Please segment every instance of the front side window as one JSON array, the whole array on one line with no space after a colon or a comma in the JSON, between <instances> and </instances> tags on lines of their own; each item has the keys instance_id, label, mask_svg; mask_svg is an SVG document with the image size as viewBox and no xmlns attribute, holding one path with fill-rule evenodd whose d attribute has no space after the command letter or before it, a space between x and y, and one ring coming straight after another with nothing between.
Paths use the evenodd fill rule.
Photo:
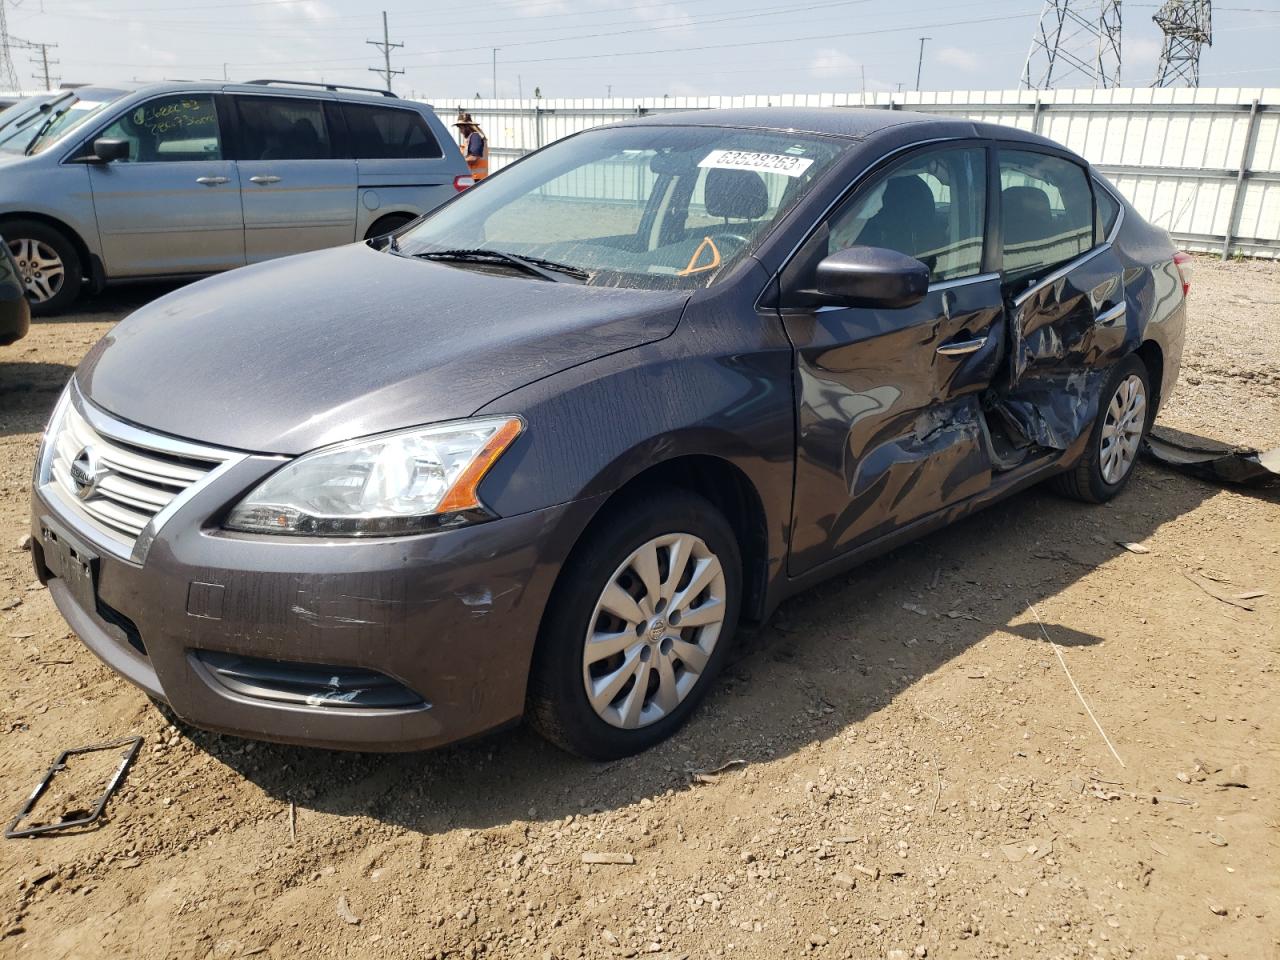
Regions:
<instances>
[{"instance_id":1,"label":"front side window","mask_svg":"<svg viewBox=\"0 0 1280 960\"><path fill-rule=\"evenodd\" d=\"M849 205L835 216L830 225L829 254L856 245L891 249L922 261L930 270L931 281L937 282L977 275L981 270L986 215L986 151L979 146L930 151L909 158L883 173L859 191Z\"/></svg>"},{"instance_id":2,"label":"front side window","mask_svg":"<svg viewBox=\"0 0 1280 960\"><path fill-rule=\"evenodd\" d=\"M587 275L586 283L648 289L695 288L707 286L754 249L846 147L841 141L811 135L708 127L655 125L595 130L561 141L517 163L457 198L398 239L403 254L424 256L457 249L500 251L570 266Z\"/></svg>"},{"instance_id":3,"label":"front side window","mask_svg":"<svg viewBox=\"0 0 1280 960\"><path fill-rule=\"evenodd\" d=\"M135 163L222 160L222 146L215 106L212 95L173 95L159 98L134 106L98 134L99 139L124 140L130 144L129 159L118 161Z\"/></svg>"},{"instance_id":4,"label":"front side window","mask_svg":"<svg viewBox=\"0 0 1280 960\"><path fill-rule=\"evenodd\" d=\"M1007 279L1017 281L1036 278L1092 249L1094 235L1094 203L1086 172L1077 164L1060 157L1028 151L1001 150L1000 169L1004 271Z\"/></svg>"},{"instance_id":5,"label":"front side window","mask_svg":"<svg viewBox=\"0 0 1280 960\"><path fill-rule=\"evenodd\" d=\"M380 107L343 103L342 108L354 159L429 159L443 157L441 146L421 115L412 110Z\"/></svg>"},{"instance_id":6,"label":"front side window","mask_svg":"<svg viewBox=\"0 0 1280 960\"><path fill-rule=\"evenodd\" d=\"M325 120L323 104L320 100L297 100L273 97L235 97L239 121L239 160L304 160L327 159L332 157L330 135Z\"/></svg>"}]
</instances>

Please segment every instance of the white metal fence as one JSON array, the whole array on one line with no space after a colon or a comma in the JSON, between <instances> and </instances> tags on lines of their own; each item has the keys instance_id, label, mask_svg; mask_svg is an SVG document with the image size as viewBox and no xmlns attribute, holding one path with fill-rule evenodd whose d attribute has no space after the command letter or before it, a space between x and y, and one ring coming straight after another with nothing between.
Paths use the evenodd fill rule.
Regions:
<instances>
[{"instance_id":1,"label":"white metal fence","mask_svg":"<svg viewBox=\"0 0 1280 960\"><path fill-rule=\"evenodd\" d=\"M670 111L716 108L805 106L895 109L964 117L1037 131L1074 149L1106 174L1145 217L1169 230L1184 249L1280 258L1280 89L1205 88L1185 89L1120 88L1107 90L965 91L867 95L865 101L857 94L794 94L722 97L484 100L441 97L427 98L448 123L457 105L473 114L490 139L492 169L564 136L599 124Z\"/></svg>"}]
</instances>

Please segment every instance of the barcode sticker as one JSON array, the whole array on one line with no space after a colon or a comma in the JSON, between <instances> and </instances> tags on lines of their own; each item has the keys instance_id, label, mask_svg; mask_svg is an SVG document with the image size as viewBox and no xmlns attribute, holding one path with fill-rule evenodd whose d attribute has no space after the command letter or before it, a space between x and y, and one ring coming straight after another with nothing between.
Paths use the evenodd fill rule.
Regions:
<instances>
[{"instance_id":1,"label":"barcode sticker","mask_svg":"<svg viewBox=\"0 0 1280 960\"><path fill-rule=\"evenodd\" d=\"M801 176L813 163L813 159L784 155L757 153L732 150L713 150L698 165L703 168L745 170L763 173L773 173L793 178Z\"/></svg>"}]
</instances>

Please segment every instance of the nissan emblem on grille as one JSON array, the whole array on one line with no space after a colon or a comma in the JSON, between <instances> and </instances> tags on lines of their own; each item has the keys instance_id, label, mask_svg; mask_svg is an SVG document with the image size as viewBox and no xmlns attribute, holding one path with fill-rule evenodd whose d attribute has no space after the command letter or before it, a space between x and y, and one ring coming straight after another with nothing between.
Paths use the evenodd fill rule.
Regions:
<instances>
[{"instance_id":1,"label":"nissan emblem on grille","mask_svg":"<svg viewBox=\"0 0 1280 960\"><path fill-rule=\"evenodd\" d=\"M102 469L95 452L91 447L85 447L77 455L70 465L70 475L75 488L75 492L80 499L86 500L95 492L102 477Z\"/></svg>"}]
</instances>

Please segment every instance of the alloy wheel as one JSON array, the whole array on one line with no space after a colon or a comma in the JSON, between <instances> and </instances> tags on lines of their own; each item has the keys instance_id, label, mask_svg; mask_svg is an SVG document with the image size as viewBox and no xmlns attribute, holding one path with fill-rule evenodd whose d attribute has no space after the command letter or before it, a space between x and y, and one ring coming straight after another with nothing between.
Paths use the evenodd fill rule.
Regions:
<instances>
[{"instance_id":1,"label":"alloy wheel","mask_svg":"<svg viewBox=\"0 0 1280 960\"><path fill-rule=\"evenodd\" d=\"M727 610L726 578L720 561L701 538L685 533L670 533L652 539L636 549L612 574L597 602L586 635L583 656L583 678L587 697L596 714L611 725L629 730L647 726L667 716L685 700L702 677L719 638Z\"/></svg>"},{"instance_id":2,"label":"alloy wheel","mask_svg":"<svg viewBox=\"0 0 1280 960\"><path fill-rule=\"evenodd\" d=\"M1100 467L1104 482L1113 485L1120 483L1131 469L1139 449L1147 415L1147 405L1143 380L1136 375L1131 374L1120 383L1109 404L1100 439Z\"/></svg>"},{"instance_id":3,"label":"alloy wheel","mask_svg":"<svg viewBox=\"0 0 1280 960\"><path fill-rule=\"evenodd\" d=\"M61 257L49 244L33 238L20 238L9 242L9 248L17 262L19 273L30 299L38 304L53 299L62 288L65 278L65 266Z\"/></svg>"}]
</instances>

